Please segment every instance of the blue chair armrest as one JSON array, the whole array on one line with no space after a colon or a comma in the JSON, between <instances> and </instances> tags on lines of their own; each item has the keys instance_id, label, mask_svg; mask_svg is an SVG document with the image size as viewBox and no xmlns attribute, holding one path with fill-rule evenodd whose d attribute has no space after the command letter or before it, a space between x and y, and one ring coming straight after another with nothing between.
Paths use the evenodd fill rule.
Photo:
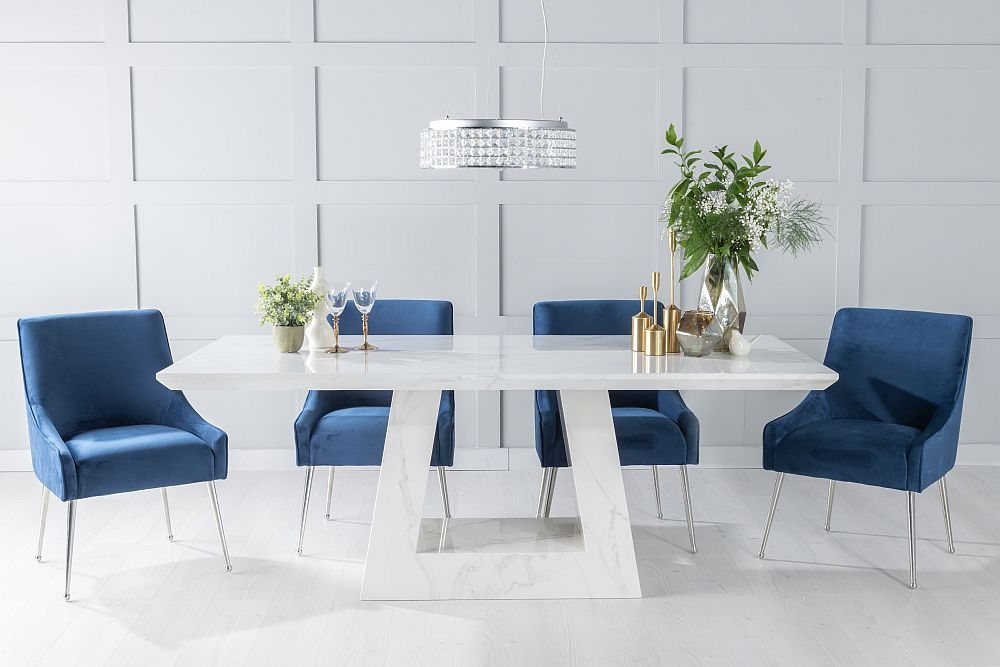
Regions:
<instances>
[{"instance_id":1,"label":"blue chair armrest","mask_svg":"<svg viewBox=\"0 0 1000 667\"><path fill-rule=\"evenodd\" d=\"M557 391L540 390L535 392L535 440L536 450L542 467L565 467L569 466L564 445Z\"/></svg>"},{"instance_id":2,"label":"blue chair armrest","mask_svg":"<svg viewBox=\"0 0 1000 667\"><path fill-rule=\"evenodd\" d=\"M309 465L310 458L309 444L316 426L321 418L334 409L332 397L334 392L309 391L301 411L294 423L294 432L298 465Z\"/></svg>"},{"instance_id":3,"label":"blue chair armrest","mask_svg":"<svg viewBox=\"0 0 1000 667\"><path fill-rule=\"evenodd\" d=\"M454 391L447 390L442 392L437 423L436 435L434 444L435 450L432 455L432 460L439 465L449 467L454 465L455 437L455 414Z\"/></svg>"},{"instance_id":4,"label":"blue chair armrest","mask_svg":"<svg viewBox=\"0 0 1000 667\"><path fill-rule=\"evenodd\" d=\"M825 395L822 391L811 391L801 403L788 413L768 423L763 429L763 468L767 470L773 470L773 462L774 448L787 434L801 427L814 422L832 419L830 408Z\"/></svg>"},{"instance_id":5,"label":"blue chair armrest","mask_svg":"<svg viewBox=\"0 0 1000 667\"><path fill-rule=\"evenodd\" d=\"M185 431L195 435L207 443L212 451L214 459L214 479L223 479L227 478L228 462L228 436L224 431L206 421L190 404L184 395L178 391L174 391L171 400L161 421L163 426L167 426Z\"/></svg>"},{"instance_id":6,"label":"blue chair armrest","mask_svg":"<svg viewBox=\"0 0 1000 667\"><path fill-rule=\"evenodd\" d=\"M698 463L699 454L700 425L696 416L684 402L679 392L675 391L659 391L657 397L658 411L676 423L681 431L687 445L687 463L694 465Z\"/></svg>"},{"instance_id":7,"label":"blue chair armrest","mask_svg":"<svg viewBox=\"0 0 1000 667\"><path fill-rule=\"evenodd\" d=\"M63 439L48 416L46 410L41 405L29 405L27 409L29 438L33 468L38 480L63 501L76 499L78 494L78 486L75 461Z\"/></svg>"},{"instance_id":8,"label":"blue chair armrest","mask_svg":"<svg viewBox=\"0 0 1000 667\"><path fill-rule=\"evenodd\" d=\"M927 427L912 445L907 456L907 490L921 492L949 472L954 466L957 455L962 408L962 398L955 405L939 407Z\"/></svg>"}]
</instances>

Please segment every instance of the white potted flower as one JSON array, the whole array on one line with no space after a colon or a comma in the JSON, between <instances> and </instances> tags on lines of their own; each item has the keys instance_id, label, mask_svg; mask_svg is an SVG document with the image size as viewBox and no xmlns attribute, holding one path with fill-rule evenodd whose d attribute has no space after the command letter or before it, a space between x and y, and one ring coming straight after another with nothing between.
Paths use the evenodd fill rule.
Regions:
<instances>
[{"instance_id":1,"label":"white potted flower","mask_svg":"<svg viewBox=\"0 0 1000 667\"><path fill-rule=\"evenodd\" d=\"M276 276L276 283L272 285L259 284L258 289L258 299L255 310L260 316L260 326L267 324L273 326L273 338L276 349L284 353L296 353L301 348L304 340L304 327L311 317L314 307L321 297L310 289L310 281L306 276L293 283L290 273L283 276Z\"/></svg>"}]
</instances>

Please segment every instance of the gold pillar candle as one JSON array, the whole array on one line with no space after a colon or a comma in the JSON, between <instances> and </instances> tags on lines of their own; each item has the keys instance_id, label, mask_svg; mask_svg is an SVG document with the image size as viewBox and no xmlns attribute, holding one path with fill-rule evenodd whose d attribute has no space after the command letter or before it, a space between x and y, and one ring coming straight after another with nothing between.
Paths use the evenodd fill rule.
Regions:
<instances>
[{"instance_id":1,"label":"gold pillar candle","mask_svg":"<svg viewBox=\"0 0 1000 667\"><path fill-rule=\"evenodd\" d=\"M644 310L647 288L644 284L640 289L640 311L632 317L631 340L631 349L635 352L642 352L644 349L644 335L645 331L651 324L651 318Z\"/></svg>"},{"instance_id":2,"label":"gold pillar candle","mask_svg":"<svg viewBox=\"0 0 1000 667\"><path fill-rule=\"evenodd\" d=\"M670 228L668 238L668 245L670 253L670 303L664 314L666 334L666 349L668 353L677 353L681 351L677 337L677 331L682 311L675 304L675 288L676 284L675 273L675 258L677 247L676 231Z\"/></svg>"},{"instance_id":3,"label":"gold pillar candle","mask_svg":"<svg viewBox=\"0 0 1000 667\"><path fill-rule=\"evenodd\" d=\"M660 272L654 271L652 275L653 297L653 307L652 326L646 329L644 335L643 352L648 356L662 356L666 354L667 340L666 329L657 323L658 300L657 296L660 283Z\"/></svg>"},{"instance_id":4,"label":"gold pillar candle","mask_svg":"<svg viewBox=\"0 0 1000 667\"><path fill-rule=\"evenodd\" d=\"M677 353L681 351L677 337L677 330L680 322L681 312L677 306L672 303L665 310L664 315L665 323L666 349L667 353Z\"/></svg>"}]
</instances>

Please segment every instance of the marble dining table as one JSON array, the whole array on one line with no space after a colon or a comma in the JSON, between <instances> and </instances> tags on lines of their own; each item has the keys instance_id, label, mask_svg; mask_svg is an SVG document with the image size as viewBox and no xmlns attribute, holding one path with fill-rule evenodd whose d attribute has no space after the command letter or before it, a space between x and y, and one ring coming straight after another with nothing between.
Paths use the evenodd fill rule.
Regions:
<instances>
[{"instance_id":1,"label":"marble dining table","mask_svg":"<svg viewBox=\"0 0 1000 667\"><path fill-rule=\"evenodd\" d=\"M760 336L747 357L718 353L698 358L672 354L654 358L630 351L629 336L457 335L453 336L385 336L374 340L378 350L334 355L319 351L284 354L275 351L269 336L224 336L157 373L157 379L167 387L179 390L393 390L361 595L370 600L625 598L642 597L629 516L612 419L608 390L822 390L836 381L838 374L773 336ZM432 518L422 516L428 469L442 390L532 390L558 390L579 516L561 517Z\"/></svg>"}]
</instances>

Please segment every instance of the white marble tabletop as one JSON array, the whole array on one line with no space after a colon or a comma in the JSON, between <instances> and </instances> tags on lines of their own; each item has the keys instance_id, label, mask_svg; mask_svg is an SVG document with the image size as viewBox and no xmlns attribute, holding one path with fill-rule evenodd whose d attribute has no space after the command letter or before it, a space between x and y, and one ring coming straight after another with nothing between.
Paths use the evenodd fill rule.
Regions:
<instances>
[{"instance_id":1,"label":"white marble tabletop","mask_svg":"<svg viewBox=\"0 0 1000 667\"><path fill-rule=\"evenodd\" d=\"M514 390L536 389L579 390L679 389L684 390L802 390L826 388L838 379L838 374L773 336L758 337L749 356L738 357L720 352L699 359L676 354L653 358L629 350L629 336L458 335L454 336L387 336L371 338L379 349L369 352L353 351L338 355L317 351L286 354L275 352L270 336L224 336L158 373L157 378L171 389L303 390L307 389ZM357 337L343 336L340 344L353 346L361 342Z\"/></svg>"}]
</instances>

